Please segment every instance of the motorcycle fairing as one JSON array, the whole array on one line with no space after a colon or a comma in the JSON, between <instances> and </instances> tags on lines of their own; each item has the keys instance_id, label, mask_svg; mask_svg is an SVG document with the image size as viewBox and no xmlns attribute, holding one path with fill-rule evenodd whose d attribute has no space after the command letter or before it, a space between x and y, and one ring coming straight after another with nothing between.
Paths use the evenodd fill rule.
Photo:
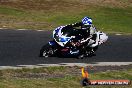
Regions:
<instances>
[{"instance_id":1,"label":"motorcycle fairing","mask_svg":"<svg viewBox=\"0 0 132 88\"><path fill-rule=\"evenodd\" d=\"M68 35L63 33L65 32L62 32L62 28L65 26L63 26L56 28L53 32L53 37L56 42L61 46L64 47L65 45L66 44L70 41L72 37L70 36L66 36Z\"/></svg>"},{"instance_id":2,"label":"motorcycle fairing","mask_svg":"<svg viewBox=\"0 0 132 88\"><path fill-rule=\"evenodd\" d=\"M54 41L49 41L49 45L53 46L54 45L57 43Z\"/></svg>"},{"instance_id":3,"label":"motorcycle fairing","mask_svg":"<svg viewBox=\"0 0 132 88\"><path fill-rule=\"evenodd\" d=\"M65 44L71 40L71 37L61 36L60 38L59 36L59 41L58 41L55 39L56 42L63 47L65 46Z\"/></svg>"}]
</instances>

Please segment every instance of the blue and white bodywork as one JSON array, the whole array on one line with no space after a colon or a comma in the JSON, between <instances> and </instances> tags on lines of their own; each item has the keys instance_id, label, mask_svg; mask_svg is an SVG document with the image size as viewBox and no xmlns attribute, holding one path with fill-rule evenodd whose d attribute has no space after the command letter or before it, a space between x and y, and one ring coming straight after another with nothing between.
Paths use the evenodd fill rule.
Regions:
<instances>
[{"instance_id":1,"label":"blue and white bodywork","mask_svg":"<svg viewBox=\"0 0 132 88\"><path fill-rule=\"evenodd\" d=\"M56 42L61 46L64 47L66 43L67 45L68 41L72 40L71 39L71 37L66 37L68 36L63 35L63 32L61 32L62 28L66 26L61 26L57 28L53 31L53 37Z\"/></svg>"}]
</instances>

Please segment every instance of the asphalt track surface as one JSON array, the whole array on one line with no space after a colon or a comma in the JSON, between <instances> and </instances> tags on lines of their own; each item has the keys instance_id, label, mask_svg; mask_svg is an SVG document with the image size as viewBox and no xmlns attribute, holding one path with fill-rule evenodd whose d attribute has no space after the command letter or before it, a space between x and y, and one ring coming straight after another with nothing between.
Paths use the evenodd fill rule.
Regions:
<instances>
[{"instance_id":1,"label":"asphalt track surface","mask_svg":"<svg viewBox=\"0 0 132 88\"><path fill-rule=\"evenodd\" d=\"M96 53L96 56L82 59L70 58L57 58L59 57L42 58L38 57L40 48L44 45L50 40L52 39L52 31L45 31L27 30L12 30L4 29L6 30L1 29L0 32L0 66L9 66L26 65L30 65L47 64L51 64L70 63L82 63L91 64L95 64L99 62L132 62L132 36L128 35L108 35L109 37L108 41L104 44L100 46Z\"/></svg>"}]
</instances>

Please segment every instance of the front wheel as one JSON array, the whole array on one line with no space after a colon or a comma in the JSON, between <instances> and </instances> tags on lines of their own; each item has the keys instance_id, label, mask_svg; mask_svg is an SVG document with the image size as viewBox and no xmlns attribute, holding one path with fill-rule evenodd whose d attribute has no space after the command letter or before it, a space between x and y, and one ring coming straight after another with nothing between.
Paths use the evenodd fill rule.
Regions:
<instances>
[{"instance_id":1,"label":"front wheel","mask_svg":"<svg viewBox=\"0 0 132 88\"><path fill-rule=\"evenodd\" d=\"M40 51L40 55L38 56L42 57L45 57L46 58L54 55L54 50L51 45L47 44L43 46Z\"/></svg>"}]
</instances>

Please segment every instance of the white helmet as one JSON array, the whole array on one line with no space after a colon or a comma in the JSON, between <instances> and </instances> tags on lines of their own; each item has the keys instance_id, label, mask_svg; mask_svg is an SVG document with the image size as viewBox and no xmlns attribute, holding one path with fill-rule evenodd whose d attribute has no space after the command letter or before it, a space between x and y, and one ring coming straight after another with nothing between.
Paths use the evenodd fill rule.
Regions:
<instances>
[{"instance_id":1,"label":"white helmet","mask_svg":"<svg viewBox=\"0 0 132 88\"><path fill-rule=\"evenodd\" d=\"M88 17L84 17L82 20L82 23L85 25L91 25L92 23L92 19Z\"/></svg>"}]
</instances>

